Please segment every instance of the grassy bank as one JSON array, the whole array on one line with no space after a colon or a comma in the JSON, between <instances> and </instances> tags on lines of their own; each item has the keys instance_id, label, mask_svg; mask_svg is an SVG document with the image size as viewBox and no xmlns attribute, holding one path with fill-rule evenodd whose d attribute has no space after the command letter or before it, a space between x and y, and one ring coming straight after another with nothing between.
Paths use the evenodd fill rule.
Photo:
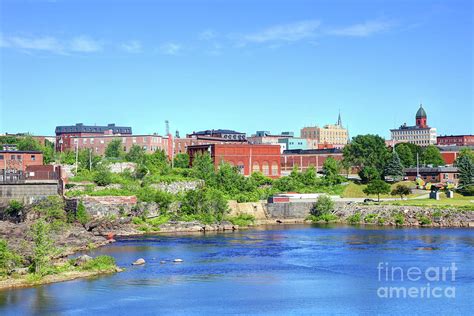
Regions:
<instances>
[{"instance_id":1,"label":"grassy bank","mask_svg":"<svg viewBox=\"0 0 474 316\"><path fill-rule=\"evenodd\" d=\"M103 274L108 274L123 271L118 267L116 266L114 258L109 256L99 256L80 265L76 265L76 259L71 259L63 263L50 268L42 274L37 274L28 272L27 274L19 274L14 272L9 275L4 275L0 277L0 290L4 289L20 287L26 287L66 281L81 278L90 277Z\"/></svg>"}]
</instances>

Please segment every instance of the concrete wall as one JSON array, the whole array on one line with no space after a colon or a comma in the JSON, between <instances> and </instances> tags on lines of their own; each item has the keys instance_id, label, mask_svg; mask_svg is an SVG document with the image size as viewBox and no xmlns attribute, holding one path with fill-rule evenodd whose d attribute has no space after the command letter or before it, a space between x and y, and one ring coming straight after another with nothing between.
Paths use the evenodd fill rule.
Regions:
<instances>
[{"instance_id":1,"label":"concrete wall","mask_svg":"<svg viewBox=\"0 0 474 316\"><path fill-rule=\"evenodd\" d=\"M285 203L270 203L266 205L269 220L270 219L304 219L309 215L314 203L315 202L287 202Z\"/></svg>"},{"instance_id":2,"label":"concrete wall","mask_svg":"<svg viewBox=\"0 0 474 316\"><path fill-rule=\"evenodd\" d=\"M229 201L228 204L230 211L229 216L237 216L242 214L246 214L254 216L256 220L263 220L267 219L266 208L267 202L256 202L238 203L235 201Z\"/></svg>"},{"instance_id":3,"label":"concrete wall","mask_svg":"<svg viewBox=\"0 0 474 316\"><path fill-rule=\"evenodd\" d=\"M32 203L37 200L49 196L58 195L58 184L54 181L43 183L42 182L14 184L0 184L0 204L7 204L11 200L16 200L21 201L26 204Z\"/></svg>"}]
</instances>

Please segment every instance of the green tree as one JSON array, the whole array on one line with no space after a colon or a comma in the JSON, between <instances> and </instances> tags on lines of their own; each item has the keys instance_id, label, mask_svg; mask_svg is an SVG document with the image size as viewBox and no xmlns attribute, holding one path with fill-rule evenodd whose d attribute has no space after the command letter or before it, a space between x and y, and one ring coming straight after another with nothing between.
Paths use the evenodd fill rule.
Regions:
<instances>
[{"instance_id":1,"label":"green tree","mask_svg":"<svg viewBox=\"0 0 474 316\"><path fill-rule=\"evenodd\" d=\"M433 145L429 145L423 150L422 154L422 158L423 164L428 165L432 165L436 167L437 166L444 165L445 163L438 148L437 147Z\"/></svg>"},{"instance_id":2,"label":"green tree","mask_svg":"<svg viewBox=\"0 0 474 316\"><path fill-rule=\"evenodd\" d=\"M389 194L391 189L390 185L385 182L385 181L377 179L378 180L372 180L363 191L364 193L368 195L375 194L378 196L378 201L380 201L380 194Z\"/></svg>"},{"instance_id":3,"label":"green tree","mask_svg":"<svg viewBox=\"0 0 474 316\"><path fill-rule=\"evenodd\" d=\"M188 154L186 153L179 153L174 157L173 164L175 168L189 168L189 161L190 159Z\"/></svg>"},{"instance_id":4,"label":"green tree","mask_svg":"<svg viewBox=\"0 0 474 316\"><path fill-rule=\"evenodd\" d=\"M403 199L403 196L407 196L412 193L412 190L407 186L402 184L399 184L391 191L391 195L396 196L400 196L401 199Z\"/></svg>"},{"instance_id":5,"label":"green tree","mask_svg":"<svg viewBox=\"0 0 474 316\"><path fill-rule=\"evenodd\" d=\"M97 166L101 161L102 160L100 156L96 155L92 150L88 148L83 148L85 149L80 149L78 152L78 162L80 170L92 170L96 168Z\"/></svg>"},{"instance_id":6,"label":"green tree","mask_svg":"<svg viewBox=\"0 0 474 316\"><path fill-rule=\"evenodd\" d=\"M154 153L145 155L145 165L149 171L153 174L164 175L168 174L170 171L170 165L168 157L164 151L162 150L156 150Z\"/></svg>"},{"instance_id":7,"label":"green tree","mask_svg":"<svg viewBox=\"0 0 474 316\"><path fill-rule=\"evenodd\" d=\"M30 234L33 240L33 244L34 246L33 251L32 264L35 274L42 276L46 273L51 264L51 258L55 251L54 245L51 236L51 228L49 224L44 221L41 219L31 226Z\"/></svg>"},{"instance_id":8,"label":"green tree","mask_svg":"<svg viewBox=\"0 0 474 316\"><path fill-rule=\"evenodd\" d=\"M43 160L44 164L49 164L55 161L56 157L55 152L54 143L50 142L49 140L45 140L45 142L41 150L43 153Z\"/></svg>"},{"instance_id":9,"label":"green tree","mask_svg":"<svg viewBox=\"0 0 474 316\"><path fill-rule=\"evenodd\" d=\"M43 149L40 143L30 135L26 135L28 136L23 137L18 140L17 146L18 150L27 151L42 151Z\"/></svg>"},{"instance_id":10,"label":"green tree","mask_svg":"<svg viewBox=\"0 0 474 316\"><path fill-rule=\"evenodd\" d=\"M312 210L311 209L311 214L315 216L322 216L327 214L334 210L334 203L330 197L326 195L320 195L317 200L314 204Z\"/></svg>"},{"instance_id":11,"label":"green tree","mask_svg":"<svg viewBox=\"0 0 474 316\"><path fill-rule=\"evenodd\" d=\"M341 169L341 165L340 164L337 160L332 157L329 157L324 161L323 166L323 172L325 176L325 179L328 183L333 184L339 184L342 182L342 178L339 174Z\"/></svg>"},{"instance_id":12,"label":"green tree","mask_svg":"<svg viewBox=\"0 0 474 316\"><path fill-rule=\"evenodd\" d=\"M461 155L456 159L455 164L455 165L458 169L459 175L459 184L460 188L466 188L466 187L474 185L474 160L471 160L470 156L466 154L463 155Z\"/></svg>"},{"instance_id":13,"label":"green tree","mask_svg":"<svg viewBox=\"0 0 474 316\"><path fill-rule=\"evenodd\" d=\"M67 215L65 211L65 205L64 201L60 196L56 195L57 196L50 196L46 198L41 200L34 205L32 209L44 220L49 223L59 222L60 223L66 222L67 218Z\"/></svg>"},{"instance_id":14,"label":"green tree","mask_svg":"<svg viewBox=\"0 0 474 316\"><path fill-rule=\"evenodd\" d=\"M345 160L355 166L359 167L359 169L363 169L365 167L371 167L377 169L378 173L382 175L388 156L389 158L389 153L385 144L385 140L381 136L368 134L369 135L359 135L353 138L350 144L344 147L343 154Z\"/></svg>"},{"instance_id":15,"label":"green tree","mask_svg":"<svg viewBox=\"0 0 474 316\"><path fill-rule=\"evenodd\" d=\"M6 240L2 239L0 239L0 276L10 274L13 269L19 265L21 261L21 257L10 249Z\"/></svg>"},{"instance_id":16,"label":"green tree","mask_svg":"<svg viewBox=\"0 0 474 316\"><path fill-rule=\"evenodd\" d=\"M77 205L76 216L77 221L83 225L90 221L90 216L87 211L82 201L79 201L79 204Z\"/></svg>"},{"instance_id":17,"label":"green tree","mask_svg":"<svg viewBox=\"0 0 474 316\"><path fill-rule=\"evenodd\" d=\"M207 152L202 154L198 153L194 158L192 164L192 173L196 178L204 180L206 184L211 186L215 185L216 179L214 163L210 155Z\"/></svg>"},{"instance_id":18,"label":"green tree","mask_svg":"<svg viewBox=\"0 0 474 316\"><path fill-rule=\"evenodd\" d=\"M75 163L75 155L74 151L63 151L65 152L61 152L61 153L59 156L60 163L63 164L71 165Z\"/></svg>"},{"instance_id":19,"label":"green tree","mask_svg":"<svg viewBox=\"0 0 474 316\"><path fill-rule=\"evenodd\" d=\"M395 149L399 157L402 164L405 168L408 168L416 165L416 153L414 157L412 147L407 143L400 143L395 146Z\"/></svg>"},{"instance_id":20,"label":"green tree","mask_svg":"<svg viewBox=\"0 0 474 316\"><path fill-rule=\"evenodd\" d=\"M124 156L124 152L122 144L122 141L119 139L113 139L107 146L105 152L105 157L112 158L121 158Z\"/></svg>"},{"instance_id":21,"label":"green tree","mask_svg":"<svg viewBox=\"0 0 474 316\"><path fill-rule=\"evenodd\" d=\"M104 164L101 164L97 166L97 167L93 177L94 182L99 186L106 186L112 183L112 174L108 167Z\"/></svg>"},{"instance_id":22,"label":"green tree","mask_svg":"<svg viewBox=\"0 0 474 316\"><path fill-rule=\"evenodd\" d=\"M305 171L300 173L296 172L291 175L294 178L305 186L312 186L317 185L318 181L316 170L314 166L310 165Z\"/></svg>"},{"instance_id":23,"label":"green tree","mask_svg":"<svg viewBox=\"0 0 474 316\"><path fill-rule=\"evenodd\" d=\"M466 148L461 148L457 157L457 159L459 159L465 156L467 156L469 160L471 160L474 164L474 152L471 148L465 147Z\"/></svg>"},{"instance_id":24,"label":"green tree","mask_svg":"<svg viewBox=\"0 0 474 316\"><path fill-rule=\"evenodd\" d=\"M359 175L360 178L363 183L367 183L371 181L376 179L380 179L381 176L379 172L375 167L369 166L365 166L360 170Z\"/></svg>"},{"instance_id":25,"label":"green tree","mask_svg":"<svg viewBox=\"0 0 474 316\"><path fill-rule=\"evenodd\" d=\"M125 160L130 162L141 163L144 161L145 157L145 151L141 146L134 144L130 149L125 155Z\"/></svg>"},{"instance_id":26,"label":"green tree","mask_svg":"<svg viewBox=\"0 0 474 316\"><path fill-rule=\"evenodd\" d=\"M216 189L210 188L201 188L203 189L190 190L185 193L181 202L180 212L187 215L193 215L198 216L199 219L207 223L211 223L217 221L221 221L228 210L227 200L222 192Z\"/></svg>"},{"instance_id":27,"label":"green tree","mask_svg":"<svg viewBox=\"0 0 474 316\"><path fill-rule=\"evenodd\" d=\"M404 177L403 167L397 152L398 151L394 150L391 155L391 160L390 158L386 165L384 172L385 176L389 176L392 177L397 180L398 180Z\"/></svg>"},{"instance_id":28,"label":"green tree","mask_svg":"<svg viewBox=\"0 0 474 316\"><path fill-rule=\"evenodd\" d=\"M264 175L260 172L253 172L250 177L250 178L257 186L270 185L273 183L273 179L270 178Z\"/></svg>"}]
</instances>

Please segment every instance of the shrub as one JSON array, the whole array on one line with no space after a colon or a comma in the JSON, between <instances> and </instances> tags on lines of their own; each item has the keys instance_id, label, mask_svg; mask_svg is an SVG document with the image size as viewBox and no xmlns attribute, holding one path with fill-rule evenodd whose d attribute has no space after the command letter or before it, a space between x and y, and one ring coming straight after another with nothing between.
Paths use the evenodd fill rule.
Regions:
<instances>
[{"instance_id":1,"label":"shrub","mask_svg":"<svg viewBox=\"0 0 474 316\"><path fill-rule=\"evenodd\" d=\"M358 212L352 215L347 218L347 222L350 224L356 224L360 223L361 219L361 214Z\"/></svg>"},{"instance_id":2,"label":"shrub","mask_svg":"<svg viewBox=\"0 0 474 316\"><path fill-rule=\"evenodd\" d=\"M0 276L3 275L10 274L13 269L19 265L21 261L21 257L11 250L8 246L8 244L6 240L2 239L0 239Z\"/></svg>"},{"instance_id":3,"label":"shrub","mask_svg":"<svg viewBox=\"0 0 474 316\"><path fill-rule=\"evenodd\" d=\"M404 215L402 213L398 213L394 215L394 220L396 225L399 226L403 225L405 220Z\"/></svg>"},{"instance_id":4,"label":"shrub","mask_svg":"<svg viewBox=\"0 0 474 316\"><path fill-rule=\"evenodd\" d=\"M93 177L94 182L98 185L101 186L106 186L112 183L112 174L105 166L101 166L95 173Z\"/></svg>"},{"instance_id":5,"label":"shrub","mask_svg":"<svg viewBox=\"0 0 474 316\"><path fill-rule=\"evenodd\" d=\"M419 215L418 218L419 223L423 226L424 225L430 225L432 222L430 218L424 215Z\"/></svg>"},{"instance_id":6,"label":"shrub","mask_svg":"<svg viewBox=\"0 0 474 316\"><path fill-rule=\"evenodd\" d=\"M55 250L51 236L51 228L49 224L44 221L41 219L31 226L30 231L31 236L33 240L33 251L32 266L34 270L34 273L41 276L46 274L47 270L51 267L50 259Z\"/></svg>"},{"instance_id":7,"label":"shrub","mask_svg":"<svg viewBox=\"0 0 474 316\"><path fill-rule=\"evenodd\" d=\"M374 223L377 217L377 215L372 213L373 214L367 214L364 218L364 222L369 223Z\"/></svg>"},{"instance_id":8,"label":"shrub","mask_svg":"<svg viewBox=\"0 0 474 316\"><path fill-rule=\"evenodd\" d=\"M368 195L372 194L376 194L378 197L378 201L380 201L380 194L386 194L390 193L390 185L385 182L386 181L380 180L372 180L367 186L367 187L363 189L363 192Z\"/></svg>"},{"instance_id":9,"label":"shrub","mask_svg":"<svg viewBox=\"0 0 474 316\"><path fill-rule=\"evenodd\" d=\"M378 217L377 222L379 225L384 225L386 221L386 219L382 217Z\"/></svg>"},{"instance_id":10,"label":"shrub","mask_svg":"<svg viewBox=\"0 0 474 316\"><path fill-rule=\"evenodd\" d=\"M318 217L317 218L318 221L325 221L326 223L338 220L338 218L335 214L329 213L325 213L327 214L323 214Z\"/></svg>"},{"instance_id":11,"label":"shrub","mask_svg":"<svg viewBox=\"0 0 474 316\"><path fill-rule=\"evenodd\" d=\"M77 207L76 216L77 221L83 225L85 225L88 221L89 223L90 218L89 214L88 214L84 205L82 201L80 201Z\"/></svg>"},{"instance_id":12,"label":"shrub","mask_svg":"<svg viewBox=\"0 0 474 316\"><path fill-rule=\"evenodd\" d=\"M54 222L65 223L67 220L67 215L64 209L65 205L63 199L58 196L50 196L44 199L43 199L33 206L33 210L39 214L46 222L50 223Z\"/></svg>"},{"instance_id":13,"label":"shrub","mask_svg":"<svg viewBox=\"0 0 474 316\"><path fill-rule=\"evenodd\" d=\"M311 211L311 214L315 216L320 216L325 214L329 214L334 208L334 203L330 197L326 195L320 195L314 205Z\"/></svg>"},{"instance_id":14,"label":"shrub","mask_svg":"<svg viewBox=\"0 0 474 316\"><path fill-rule=\"evenodd\" d=\"M10 215L8 216L16 217L20 215L24 208L24 204L16 200L11 200L6 210L6 214Z\"/></svg>"},{"instance_id":15,"label":"shrub","mask_svg":"<svg viewBox=\"0 0 474 316\"><path fill-rule=\"evenodd\" d=\"M113 257L105 255L100 255L93 259L86 262L86 263L80 268L84 270L101 271L108 271L115 268L116 265L115 260Z\"/></svg>"},{"instance_id":16,"label":"shrub","mask_svg":"<svg viewBox=\"0 0 474 316\"><path fill-rule=\"evenodd\" d=\"M396 186L396 188L391 191L391 195L396 196L400 196L402 200L403 196L407 196L412 193L412 191L408 186L401 184L400 184Z\"/></svg>"},{"instance_id":17,"label":"shrub","mask_svg":"<svg viewBox=\"0 0 474 316\"><path fill-rule=\"evenodd\" d=\"M228 220L234 225L243 226L247 226L251 225L255 222L255 218L253 215L247 214L239 214L238 216L229 218Z\"/></svg>"}]
</instances>

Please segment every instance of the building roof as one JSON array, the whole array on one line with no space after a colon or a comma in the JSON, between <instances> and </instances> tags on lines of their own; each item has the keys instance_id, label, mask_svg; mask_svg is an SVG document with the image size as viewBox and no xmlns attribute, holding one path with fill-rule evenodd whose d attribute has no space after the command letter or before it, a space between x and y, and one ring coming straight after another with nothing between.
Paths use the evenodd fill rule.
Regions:
<instances>
[{"instance_id":1,"label":"building roof","mask_svg":"<svg viewBox=\"0 0 474 316\"><path fill-rule=\"evenodd\" d=\"M426 126L428 127L413 126L409 126L405 124L401 125L398 129L390 129L390 131L405 130L429 130L433 128L431 127Z\"/></svg>"},{"instance_id":2,"label":"building roof","mask_svg":"<svg viewBox=\"0 0 474 316\"><path fill-rule=\"evenodd\" d=\"M222 134L246 134L232 130L222 129L215 129L217 130L211 129L213 130L207 130L195 132L194 132L190 135L205 135Z\"/></svg>"},{"instance_id":3,"label":"building roof","mask_svg":"<svg viewBox=\"0 0 474 316\"><path fill-rule=\"evenodd\" d=\"M424 109L423 108L422 104L420 104L420 108L418 110L416 114L416 118L426 118L427 116L427 115Z\"/></svg>"},{"instance_id":4,"label":"building roof","mask_svg":"<svg viewBox=\"0 0 474 316\"><path fill-rule=\"evenodd\" d=\"M77 123L76 125L62 126L57 126L55 130L55 134L72 133L103 133L111 129L114 134L132 134L132 127L125 127L117 126L114 124L109 124L106 126L85 125L81 123Z\"/></svg>"},{"instance_id":5,"label":"building roof","mask_svg":"<svg viewBox=\"0 0 474 316\"><path fill-rule=\"evenodd\" d=\"M443 152L444 151L454 152L458 152L462 149L464 148L468 148L472 150L474 150L474 146L437 146L438 149Z\"/></svg>"},{"instance_id":6,"label":"building roof","mask_svg":"<svg viewBox=\"0 0 474 316\"><path fill-rule=\"evenodd\" d=\"M432 173L451 172L458 172L458 168L454 167L446 166L442 166L438 167L422 167L418 168L418 172L421 174L422 173ZM417 172L417 168L404 168L404 172L407 173L415 173Z\"/></svg>"},{"instance_id":7,"label":"building roof","mask_svg":"<svg viewBox=\"0 0 474 316\"><path fill-rule=\"evenodd\" d=\"M3 154L7 153L12 154L42 154L42 152L40 151L30 150L32 151L26 150L27 151L11 150L0 150L0 153Z\"/></svg>"},{"instance_id":8,"label":"building roof","mask_svg":"<svg viewBox=\"0 0 474 316\"><path fill-rule=\"evenodd\" d=\"M342 150L341 150L337 148L330 148L326 149L301 149L285 150L284 149L283 154L291 155L292 154L318 154L342 154Z\"/></svg>"}]
</instances>

